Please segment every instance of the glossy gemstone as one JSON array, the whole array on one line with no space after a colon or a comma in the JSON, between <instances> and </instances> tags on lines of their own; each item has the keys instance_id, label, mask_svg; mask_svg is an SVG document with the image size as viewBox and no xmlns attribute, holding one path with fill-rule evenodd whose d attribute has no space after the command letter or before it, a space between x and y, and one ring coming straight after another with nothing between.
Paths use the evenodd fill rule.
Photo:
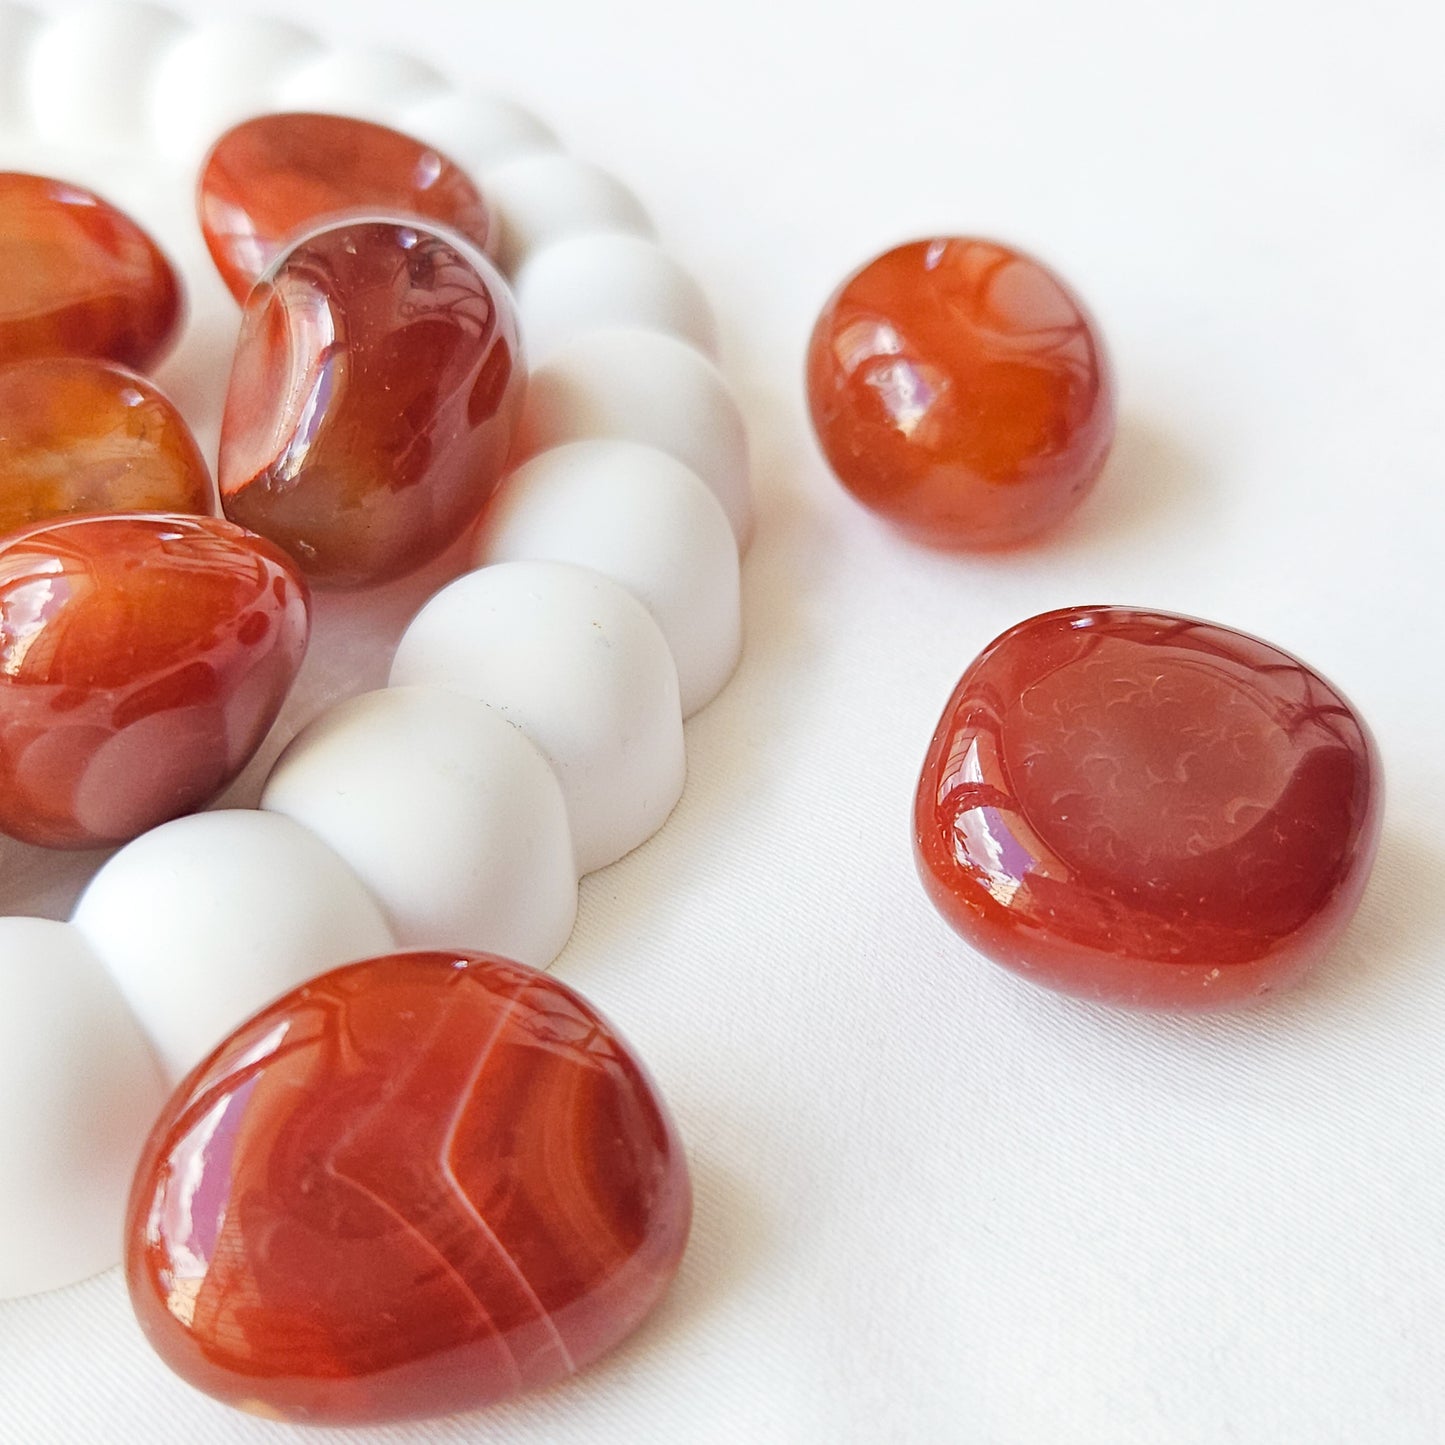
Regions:
<instances>
[{"instance_id":1,"label":"glossy gemstone","mask_svg":"<svg viewBox=\"0 0 1445 1445\"><path fill-rule=\"evenodd\" d=\"M1382 808L1382 778L1374 740L1347 700L1319 674L1279 648L1227 628L1174 615L1119 608L1080 608L1048 613L1021 623L992 643L963 675L932 738L917 791L914 842L922 880L933 902L961 935L989 957L1041 983L1097 1000L1179 1009L1211 1008L1268 992L1295 979L1319 959L1350 917L1362 893L1376 847Z\"/></svg>"},{"instance_id":2,"label":"glossy gemstone","mask_svg":"<svg viewBox=\"0 0 1445 1445\"><path fill-rule=\"evenodd\" d=\"M0 366L0 535L46 519L75 514L130 511L207 513L213 510L213 491L208 469L190 430L172 403L147 380L111 363L58 356Z\"/></svg>"},{"instance_id":3,"label":"glossy gemstone","mask_svg":"<svg viewBox=\"0 0 1445 1445\"><path fill-rule=\"evenodd\" d=\"M314 1423L368 1423L466 1410L556 1381L584 1367L630 1332L658 1300L677 1268L687 1236L692 1199L684 1154L668 1113L641 1064L601 1014L558 979L477 953L396 954L335 970L284 996L238 1029L179 1086L142 1153L127 1224L127 1277L139 1322L160 1355L188 1382L226 1402L273 1418Z\"/></svg>"},{"instance_id":4,"label":"glossy gemstone","mask_svg":"<svg viewBox=\"0 0 1445 1445\"><path fill-rule=\"evenodd\" d=\"M93 193L62 181L18 173L0 174L0 363L38 356L66 355L104 358L144 371L158 362L176 338L181 318L181 293L175 273L155 244L135 222Z\"/></svg>"},{"instance_id":5,"label":"glossy gemstone","mask_svg":"<svg viewBox=\"0 0 1445 1445\"><path fill-rule=\"evenodd\" d=\"M45 847L86 848L115 844L205 803L239 772L268 731L300 665L309 628L305 585L290 562L271 545L218 518L116 515L68 519L41 525L0 541L0 831Z\"/></svg>"},{"instance_id":6,"label":"glossy gemstone","mask_svg":"<svg viewBox=\"0 0 1445 1445\"><path fill-rule=\"evenodd\" d=\"M421 229L392 223L352 223L316 234L296 246L248 298L224 413L219 472L222 503L228 516L284 546L315 581L335 586L359 586L403 575L439 554L477 518L500 479L523 400L525 378L510 293L490 264Z\"/></svg>"},{"instance_id":7,"label":"glossy gemstone","mask_svg":"<svg viewBox=\"0 0 1445 1445\"><path fill-rule=\"evenodd\" d=\"M206 243L227 286L242 303L257 280L295 239L308 230L348 217L381 215L450 227L482 249L490 232L488 211L475 186L459 168L439 152L410 137L380 125L334 115L289 113L260 116L238 125L219 140L202 167L197 206Z\"/></svg>"},{"instance_id":8,"label":"glossy gemstone","mask_svg":"<svg viewBox=\"0 0 1445 1445\"><path fill-rule=\"evenodd\" d=\"M993 241L955 238L917 241L889 251L850 276L829 300L816 324L808 351L807 386L813 425L827 460L842 483L857 499L918 541L939 547L988 548L1020 542L1055 525L1081 501L1103 467L1114 433L1115 401L1111 369L1096 327L1080 300L1042 264Z\"/></svg>"}]
</instances>

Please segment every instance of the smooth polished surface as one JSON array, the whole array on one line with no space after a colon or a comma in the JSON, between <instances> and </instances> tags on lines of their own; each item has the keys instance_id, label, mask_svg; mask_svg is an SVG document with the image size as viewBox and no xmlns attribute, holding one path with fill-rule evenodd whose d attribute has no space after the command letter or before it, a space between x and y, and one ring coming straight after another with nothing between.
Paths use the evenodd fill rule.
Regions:
<instances>
[{"instance_id":1,"label":"smooth polished surface","mask_svg":"<svg viewBox=\"0 0 1445 1445\"><path fill-rule=\"evenodd\" d=\"M357 587L403 575L437 555L477 517L501 478L527 385L510 295L488 263L419 228L380 222L347 224L316 234L298 245L248 298L225 407L218 472L226 515L284 546L315 582Z\"/></svg>"},{"instance_id":2,"label":"smooth polished surface","mask_svg":"<svg viewBox=\"0 0 1445 1445\"><path fill-rule=\"evenodd\" d=\"M61 180L14 172L0 173L0 363L36 356L65 355L103 357L144 371L160 360L176 337L181 319L181 294L176 274L153 241L134 221L92 192Z\"/></svg>"},{"instance_id":3,"label":"smooth polished surface","mask_svg":"<svg viewBox=\"0 0 1445 1445\"><path fill-rule=\"evenodd\" d=\"M300 665L309 630L305 585L288 560L271 545L219 518L115 515L70 519L29 529L0 542L0 831L46 847L87 848L117 843L205 803L240 771L272 723Z\"/></svg>"},{"instance_id":4,"label":"smooth polished surface","mask_svg":"<svg viewBox=\"0 0 1445 1445\"><path fill-rule=\"evenodd\" d=\"M1258 639L1192 618L1120 608L1081 608L1044 614L1017 625L985 649L959 682L930 744L917 792L914 838L923 885L947 920L983 953L1039 982L1097 1000L1171 1008L1212 1008L1270 992L1315 964L1355 910L1373 860L1382 812L1382 777L1373 738L1345 698L1303 662Z\"/></svg>"},{"instance_id":5,"label":"smooth polished surface","mask_svg":"<svg viewBox=\"0 0 1445 1445\"><path fill-rule=\"evenodd\" d=\"M206 463L186 423L169 399L144 378L113 363L53 356L0 367L0 535L52 518L72 514L130 511L208 513L214 508L214 492Z\"/></svg>"},{"instance_id":6,"label":"smooth polished surface","mask_svg":"<svg viewBox=\"0 0 1445 1445\"><path fill-rule=\"evenodd\" d=\"M218 141L203 165L198 188L198 212L206 243L225 283L242 303L253 285L294 239L309 229L346 217L364 214L410 217L455 229L481 249L487 245L490 217L478 189L460 168L438 151L400 132L369 122L330 114L286 113L257 116L233 128Z\"/></svg>"},{"instance_id":7,"label":"smooth polished surface","mask_svg":"<svg viewBox=\"0 0 1445 1445\"><path fill-rule=\"evenodd\" d=\"M990 240L944 238L917 241L886 252L849 277L827 302L815 326L808 353L807 384L813 427L833 472L857 499L919 541L942 547L998 547L1020 542L1052 527L1080 502L1103 467L1114 433L1115 403L1111 369L1097 329L1080 300L1041 263Z\"/></svg>"},{"instance_id":8,"label":"smooth polished surface","mask_svg":"<svg viewBox=\"0 0 1445 1445\"><path fill-rule=\"evenodd\" d=\"M179 1086L142 1153L127 1222L127 1276L138 1319L154 1347L185 1380L225 1401L275 1418L318 1423L368 1423L472 1409L560 1379L584 1367L630 1332L661 1296L681 1260L692 1209L687 1165L672 1121L642 1066L607 1021L561 981L493 956L445 952L390 955L331 972L288 994L242 1026Z\"/></svg>"}]
</instances>

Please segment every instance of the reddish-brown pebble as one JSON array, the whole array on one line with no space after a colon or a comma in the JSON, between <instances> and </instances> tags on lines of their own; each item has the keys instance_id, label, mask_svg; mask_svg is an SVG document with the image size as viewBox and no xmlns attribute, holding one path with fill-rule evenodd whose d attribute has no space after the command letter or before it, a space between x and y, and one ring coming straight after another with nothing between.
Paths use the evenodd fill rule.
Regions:
<instances>
[{"instance_id":1,"label":"reddish-brown pebble","mask_svg":"<svg viewBox=\"0 0 1445 1445\"><path fill-rule=\"evenodd\" d=\"M958 683L929 748L916 796L915 841L921 877L933 902L959 933L983 953L1041 983L1092 999L1179 1009L1211 1008L1254 997L1292 981L1319 960L1356 909L1375 853L1382 807L1381 765L1369 731L1344 696L1304 662L1265 642L1221 626L1163 613L1097 606L1047 613L1019 624L987 647Z\"/></svg>"}]
</instances>

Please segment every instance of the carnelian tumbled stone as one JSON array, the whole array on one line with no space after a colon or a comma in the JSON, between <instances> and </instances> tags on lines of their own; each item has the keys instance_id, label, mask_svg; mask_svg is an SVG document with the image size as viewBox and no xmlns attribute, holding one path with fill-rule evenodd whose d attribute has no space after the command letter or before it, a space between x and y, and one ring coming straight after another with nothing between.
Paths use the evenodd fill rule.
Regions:
<instances>
[{"instance_id":1,"label":"carnelian tumbled stone","mask_svg":"<svg viewBox=\"0 0 1445 1445\"><path fill-rule=\"evenodd\" d=\"M450 227L482 248L488 239L489 215L480 193L462 170L439 152L406 135L377 124L334 115L289 113L264 115L239 124L219 140L203 165L198 190L198 211L207 246L228 288L243 303L252 286L293 240L306 231L348 217L378 214Z\"/></svg>"},{"instance_id":2,"label":"carnelian tumbled stone","mask_svg":"<svg viewBox=\"0 0 1445 1445\"><path fill-rule=\"evenodd\" d=\"M1163 613L1094 606L1053 612L1024 621L993 642L963 675L932 738L917 791L914 840L921 877L934 904L963 937L992 959L1049 986L1096 1000L1178 1009L1211 1008L1259 995L1292 981L1317 961L1348 920L1360 898L1375 851L1382 809L1381 767L1371 734L1344 696L1305 663L1265 642L1221 626Z\"/></svg>"},{"instance_id":3,"label":"carnelian tumbled stone","mask_svg":"<svg viewBox=\"0 0 1445 1445\"><path fill-rule=\"evenodd\" d=\"M290 560L266 542L217 517L113 515L66 519L28 529L0 541L0 831L46 847L87 848L117 843L205 803L238 774L273 723L303 657L310 622L305 586Z\"/></svg>"},{"instance_id":4,"label":"carnelian tumbled stone","mask_svg":"<svg viewBox=\"0 0 1445 1445\"><path fill-rule=\"evenodd\" d=\"M1115 429L1113 376L1098 330L1080 300L1041 263L995 242L958 238L917 241L889 251L850 276L827 302L812 334L806 366L812 423L829 464L851 494L916 540L935 546L989 548L1023 541L1058 523L1083 497L1102 470Z\"/></svg>"},{"instance_id":5,"label":"carnelian tumbled stone","mask_svg":"<svg viewBox=\"0 0 1445 1445\"><path fill-rule=\"evenodd\" d=\"M175 273L153 241L134 221L92 192L62 181L21 173L0 173L0 363L38 356L67 355L105 358L144 371L160 360L175 338L181 321L181 292Z\"/></svg>"},{"instance_id":6,"label":"carnelian tumbled stone","mask_svg":"<svg viewBox=\"0 0 1445 1445\"><path fill-rule=\"evenodd\" d=\"M191 432L173 404L147 380L117 365L86 359L53 356L0 367L0 535L49 518L82 513L134 511L204 513L212 511L214 497L208 469Z\"/></svg>"},{"instance_id":7,"label":"carnelian tumbled stone","mask_svg":"<svg viewBox=\"0 0 1445 1445\"><path fill-rule=\"evenodd\" d=\"M130 1202L126 1232L128 1285L141 1327L164 1360L188 1382L228 1403L288 1421L367 1423L469 1410L560 1379L587 1365L629 1333L660 1298L680 1262L692 1213L688 1170L675 1128L644 1068L606 1019L563 982L514 963L480 954L430 952L390 955L332 971L285 996L242 1025L177 1088L143 1151Z\"/></svg>"},{"instance_id":8,"label":"carnelian tumbled stone","mask_svg":"<svg viewBox=\"0 0 1445 1445\"><path fill-rule=\"evenodd\" d=\"M223 419L218 480L226 515L286 547L313 580L335 586L359 586L403 575L439 554L478 517L501 477L523 401L525 381L511 294L488 262L417 226L355 222L309 236L291 251L248 297Z\"/></svg>"}]
</instances>

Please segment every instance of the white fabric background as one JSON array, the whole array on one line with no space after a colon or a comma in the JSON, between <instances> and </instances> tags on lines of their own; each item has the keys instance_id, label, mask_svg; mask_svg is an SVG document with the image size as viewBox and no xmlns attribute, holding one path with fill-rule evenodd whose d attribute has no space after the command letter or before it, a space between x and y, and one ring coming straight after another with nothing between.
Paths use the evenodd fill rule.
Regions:
<instances>
[{"instance_id":1,"label":"white fabric background","mask_svg":"<svg viewBox=\"0 0 1445 1445\"><path fill-rule=\"evenodd\" d=\"M755 441L761 526L745 572L748 652L733 686L689 727L691 780L675 820L638 854L584 882L579 932L556 968L610 1013L647 1058L681 1121L698 1184L696 1234L675 1290L635 1339L581 1380L490 1414L350 1435L290 1430L231 1414L171 1378L144 1348L114 1274L50 1297L0 1305L0 1441L11 1442L620 1442L964 1442L968 1445L1430 1445L1445 1438L1445 1012L1439 579L1445 552L1445 113L1438 8L1431 1L1223 0L1194 8L1137 0L922 0L892 9L833 0L535 0L511 5L446 0L299 0L285 12L328 38L412 50L459 82L494 86L537 108L570 146L623 176L712 295ZM1207 1019L1132 1015L1049 996L979 960L934 917L912 875L908 809L923 748L957 674L988 639L1025 614L1085 601L1134 603L1191 612L1261 633L1324 669L1372 720L1386 759L1391 794L1376 878L1341 948L1305 988L1250 1011ZM843 272L889 243L934 230L996 234L1050 258L1091 301L1122 378L1121 437L1100 488L1066 531L1028 553L980 560L920 553L857 510L826 476L805 428L799 370L812 315ZM227 0L188 0L187 13L221 14Z\"/></svg>"}]
</instances>

